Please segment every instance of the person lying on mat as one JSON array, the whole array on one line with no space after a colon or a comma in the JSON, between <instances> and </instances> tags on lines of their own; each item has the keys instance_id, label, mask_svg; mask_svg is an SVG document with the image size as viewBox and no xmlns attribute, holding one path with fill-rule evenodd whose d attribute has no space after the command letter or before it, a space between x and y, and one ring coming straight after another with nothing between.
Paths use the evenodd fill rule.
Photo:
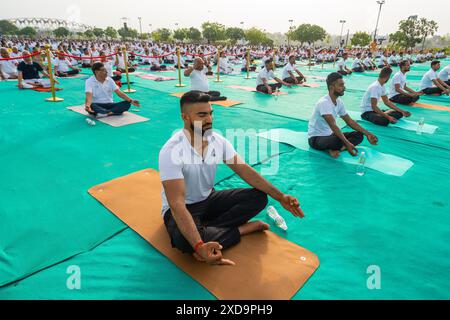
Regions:
<instances>
[{"instance_id":1,"label":"person lying on mat","mask_svg":"<svg viewBox=\"0 0 450 320\"><path fill-rule=\"evenodd\" d=\"M257 84L256 91L266 94L271 94L279 89L284 85L290 88L292 85L276 77L273 71L274 65L273 61L270 59L265 61L265 66L259 73L257 79ZM273 79L278 83L272 84L268 82Z\"/></svg>"},{"instance_id":2,"label":"person lying on mat","mask_svg":"<svg viewBox=\"0 0 450 320\"><path fill-rule=\"evenodd\" d=\"M106 116L121 115L130 109L131 105L138 107L140 107L139 101L130 98L125 93L121 92L115 82L110 78L104 64L100 62L95 62L92 68L93 76L86 80L86 86L85 93L86 91L85 109L88 113L96 117L99 116L105 117ZM123 101L118 103L114 103L113 98L113 92L117 94Z\"/></svg>"},{"instance_id":3,"label":"person lying on mat","mask_svg":"<svg viewBox=\"0 0 450 320\"><path fill-rule=\"evenodd\" d=\"M173 247L187 254L193 254L198 261L214 265L235 265L232 261L225 259L222 252L239 243L242 236L257 232L262 232L269 229L269 225L260 221L249 222L265 208L268 202L267 194L279 202L283 207L297 217L304 218L298 199L282 193L242 160L228 140L213 131L213 110L210 103L210 96L199 91L190 91L181 98L181 116L185 127L175 134L162 148L159 155L159 168L163 189L162 197L163 207L162 211L163 219ZM214 185L217 168L223 162L254 189L235 189L216 191Z\"/></svg>"},{"instance_id":4,"label":"person lying on mat","mask_svg":"<svg viewBox=\"0 0 450 320\"><path fill-rule=\"evenodd\" d=\"M388 99L386 91L385 85L389 80L392 73L392 69L384 67L381 71L378 80L369 86L362 100L361 107L362 115L361 113L361 118L380 126L387 126L391 123L395 124L400 119L404 117L410 117L411 113L399 108ZM392 110L387 111L380 109L378 105L381 98L384 104Z\"/></svg>"},{"instance_id":5,"label":"person lying on mat","mask_svg":"<svg viewBox=\"0 0 450 320\"><path fill-rule=\"evenodd\" d=\"M18 74L17 67L14 61L16 60L0 60L0 78L1 80L12 79L16 79L18 78ZM10 58L10 56L9 51L5 48L0 48L0 55L2 59L6 59Z\"/></svg>"},{"instance_id":6,"label":"person lying on mat","mask_svg":"<svg viewBox=\"0 0 450 320\"><path fill-rule=\"evenodd\" d=\"M326 151L334 158L338 158L343 150L347 150L353 156L357 156L359 151L355 148L363 141L365 135L372 145L378 144L378 138L355 122L346 112L343 102L339 97L343 96L345 91L345 85L342 74L336 73L332 73L327 78L328 94L320 99L315 107L313 114L309 122L309 126L308 135L311 148L322 151ZM336 123L336 116L340 117L345 121L347 125L355 131L343 133Z\"/></svg>"},{"instance_id":7,"label":"person lying on mat","mask_svg":"<svg viewBox=\"0 0 450 320\"><path fill-rule=\"evenodd\" d=\"M79 74L80 70L76 67L72 65L70 61L60 52L54 62L54 68L56 76L63 77L68 77L73 76Z\"/></svg>"},{"instance_id":8,"label":"person lying on mat","mask_svg":"<svg viewBox=\"0 0 450 320\"><path fill-rule=\"evenodd\" d=\"M49 79L43 79L39 76L41 72L44 77L49 78L48 74L42 67L38 62L33 61L31 57L29 57L30 53L27 51L23 51L23 56L28 56L19 64L17 68L18 72L18 85L19 89L24 89L43 88L51 88L51 83ZM56 79L54 83L59 83Z\"/></svg>"},{"instance_id":9,"label":"person lying on mat","mask_svg":"<svg viewBox=\"0 0 450 320\"><path fill-rule=\"evenodd\" d=\"M390 91L389 98L392 102L401 104L405 105L409 105L418 101L423 93L421 92L417 92L410 88L406 84L406 73L410 71L410 63L408 60L404 60L399 63L400 71L395 74L391 82L390 87Z\"/></svg>"},{"instance_id":10,"label":"person lying on mat","mask_svg":"<svg viewBox=\"0 0 450 320\"><path fill-rule=\"evenodd\" d=\"M220 92L216 91L210 91L209 86L207 75L212 70L210 65L205 66L205 62L202 58L198 57L194 59L194 65L185 70L184 75L185 77L189 77L191 81L191 90L200 91L206 93L211 96L211 101L223 101L228 99L221 96Z\"/></svg>"},{"instance_id":11,"label":"person lying on mat","mask_svg":"<svg viewBox=\"0 0 450 320\"><path fill-rule=\"evenodd\" d=\"M293 55L289 57L289 61L283 69L282 78L284 82L297 85L307 81L305 76L295 67L296 60L296 56ZM298 76L297 76L293 73L296 72Z\"/></svg>"},{"instance_id":12,"label":"person lying on mat","mask_svg":"<svg viewBox=\"0 0 450 320\"><path fill-rule=\"evenodd\" d=\"M449 77L450 69L450 65L448 65L441 71L440 72L438 76L441 81L442 81L449 86L450 86L450 81Z\"/></svg>"},{"instance_id":13,"label":"person lying on mat","mask_svg":"<svg viewBox=\"0 0 450 320\"><path fill-rule=\"evenodd\" d=\"M352 74L352 71L346 66L346 62L348 58L348 53L344 53L341 60L339 61L338 66L338 73L342 75L348 75Z\"/></svg>"},{"instance_id":14,"label":"person lying on mat","mask_svg":"<svg viewBox=\"0 0 450 320\"><path fill-rule=\"evenodd\" d=\"M427 95L439 95L444 94L449 95L450 91L450 86L446 84L446 83L439 79L437 72L440 68L440 61L436 60L431 63L431 69L424 75L422 79L420 88L423 93Z\"/></svg>"}]
</instances>

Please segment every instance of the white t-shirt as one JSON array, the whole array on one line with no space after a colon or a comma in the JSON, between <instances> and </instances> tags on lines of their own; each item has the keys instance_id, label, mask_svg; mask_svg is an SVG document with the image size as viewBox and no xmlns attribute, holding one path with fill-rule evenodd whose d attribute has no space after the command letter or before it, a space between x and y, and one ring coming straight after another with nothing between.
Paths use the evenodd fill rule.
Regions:
<instances>
[{"instance_id":1,"label":"white t-shirt","mask_svg":"<svg viewBox=\"0 0 450 320\"><path fill-rule=\"evenodd\" d=\"M207 137L209 143L205 159L193 148L183 130L176 133L163 147L159 155L159 168L161 181L179 180L184 179L185 185L185 204L194 204L206 200L210 195L214 187L214 183L218 164L228 161L233 159L237 153L231 143L220 135L214 132ZM162 211L163 215L170 208L164 191L163 189L162 194L163 207Z\"/></svg>"},{"instance_id":2,"label":"white t-shirt","mask_svg":"<svg viewBox=\"0 0 450 320\"><path fill-rule=\"evenodd\" d=\"M436 80L437 78L438 77L436 72L432 69L430 69L423 77L421 81L420 90L426 89L427 88L431 88L435 87L433 80Z\"/></svg>"},{"instance_id":3,"label":"white t-shirt","mask_svg":"<svg viewBox=\"0 0 450 320\"><path fill-rule=\"evenodd\" d=\"M361 60L357 58L356 58L353 63L352 65L352 69L359 68L361 63Z\"/></svg>"},{"instance_id":4,"label":"white t-shirt","mask_svg":"<svg viewBox=\"0 0 450 320\"><path fill-rule=\"evenodd\" d=\"M55 67L57 67L58 71L64 73L69 71L70 69L71 64L70 63L66 58L62 59L62 60L58 58L59 59L55 59L54 64Z\"/></svg>"},{"instance_id":5,"label":"white t-shirt","mask_svg":"<svg viewBox=\"0 0 450 320\"><path fill-rule=\"evenodd\" d=\"M439 79L443 81L447 81L449 80L450 66L450 65L446 66L439 74Z\"/></svg>"},{"instance_id":6,"label":"white t-shirt","mask_svg":"<svg viewBox=\"0 0 450 320\"><path fill-rule=\"evenodd\" d=\"M282 79L285 79L290 77L289 71L295 75L295 67L290 63L288 63L283 69L282 75Z\"/></svg>"},{"instance_id":7,"label":"white t-shirt","mask_svg":"<svg viewBox=\"0 0 450 320\"><path fill-rule=\"evenodd\" d=\"M209 86L208 79L206 75L206 74L208 70L205 66L202 71L199 71L194 69L190 76L191 84L191 90L195 90L203 92L209 92Z\"/></svg>"},{"instance_id":8,"label":"white t-shirt","mask_svg":"<svg viewBox=\"0 0 450 320\"><path fill-rule=\"evenodd\" d=\"M378 101L382 98L380 97L386 96L386 90L385 85L381 85L378 80L374 82L374 83L370 85L365 94L362 100L361 107L361 112L363 113L371 111L373 111L372 106L371 99L374 98Z\"/></svg>"},{"instance_id":9,"label":"white t-shirt","mask_svg":"<svg viewBox=\"0 0 450 320\"><path fill-rule=\"evenodd\" d=\"M378 66L384 66L385 64L388 60L384 55L382 56L378 59Z\"/></svg>"},{"instance_id":10,"label":"white t-shirt","mask_svg":"<svg viewBox=\"0 0 450 320\"><path fill-rule=\"evenodd\" d=\"M274 74L273 70L269 71L264 67L259 73L257 79L257 86L265 84L264 83L262 79L266 79L268 81L274 78L275 78L275 74Z\"/></svg>"},{"instance_id":11,"label":"white t-shirt","mask_svg":"<svg viewBox=\"0 0 450 320\"><path fill-rule=\"evenodd\" d=\"M406 81L407 79L406 74L404 74L400 71L394 75L394 76L391 82L390 87L389 98L391 98L399 94L396 90L396 86L398 83L403 91L406 85Z\"/></svg>"},{"instance_id":12,"label":"white t-shirt","mask_svg":"<svg viewBox=\"0 0 450 320\"><path fill-rule=\"evenodd\" d=\"M364 63L365 66L370 67L372 66L371 62L372 62L370 58L368 57L366 58L365 58L363 63Z\"/></svg>"},{"instance_id":13,"label":"white t-shirt","mask_svg":"<svg viewBox=\"0 0 450 320\"><path fill-rule=\"evenodd\" d=\"M85 89L85 93L92 93L93 97L92 102L95 103L113 103L113 92L119 89L113 80L109 77L102 83L97 80L95 76L93 76L86 80Z\"/></svg>"},{"instance_id":14,"label":"white t-shirt","mask_svg":"<svg viewBox=\"0 0 450 320\"><path fill-rule=\"evenodd\" d=\"M338 62L338 70L344 70L344 68L346 64L346 60L342 59Z\"/></svg>"},{"instance_id":15,"label":"white t-shirt","mask_svg":"<svg viewBox=\"0 0 450 320\"><path fill-rule=\"evenodd\" d=\"M13 74L17 74L18 72L17 68L14 62L16 60L0 60L0 66L1 72L11 75Z\"/></svg>"},{"instance_id":16,"label":"white t-shirt","mask_svg":"<svg viewBox=\"0 0 450 320\"><path fill-rule=\"evenodd\" d=\"M333 134L332 130L326 121L323 116L326 115L332 115L336 120L337 116L343 117L347 114L343 103L341 99L337 98L337 105L335 105L331 99L331 98L328 94L319 100L314 109L313 114L309 122L309 128L308 133L309 137L324 136L329 136Z\"/></svg>"}]
</instances>

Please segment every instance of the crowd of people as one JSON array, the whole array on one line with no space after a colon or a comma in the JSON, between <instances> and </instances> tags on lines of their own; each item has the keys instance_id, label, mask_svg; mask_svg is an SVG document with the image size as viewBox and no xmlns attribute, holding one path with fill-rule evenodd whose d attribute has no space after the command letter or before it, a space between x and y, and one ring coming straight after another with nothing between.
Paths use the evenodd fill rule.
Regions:
<instances>
[{"instance_id":1,"label":"crowd of people","mask_svg":"<svg viewBox=\"0 0 450 320\"><path fill-rule=\"evenodd\" d=\"M185 77L190 79L190 91L181 98L180 104L184 128L170 139L161 150L159 163L163 189L163 218L173 246L184 252L193 254L197 260L215 264L235 264L222 256L222 251L238 243L243 235L269 229L268 225L261 222L247 222L266 207L268 194L296 217L305 216L297 199L280 191L244 162L227 140L211 131L213 126L211 102L227 100L220 92L210 90L208 77L216 73L233 74L237 72L257 72L255 89L262 94L276 94L283 86L294 87L309 81L300 67L315 64L337 64L336 71L326 77L327 93L316 104L309 122L308 136L311 148L327 152L336 159L344 150L354 156L358 155L357 147L366 137L370 144L378 145L378 137L366 129L348 114L341 97L345 94L345 77L353 73L379 70L378 79L369 86L362 98L360 106L360 118L380 126L388 126L412 114L396 105L409 105L418 101L422 95L450 94L449 64L441 70L441 59L446 57L442 51L435 53L421 51L417 53L388 51L312 49L303 47L281 47L277 49L266 47L226 46L219 49L211 45L181 44L179 50L177 45L142 42L92 41L70 41L1 39L0 79L17 80L20 89L50 86L43 43L50 43L50 54L55 78L77 76L85 68L91 69L93 75L85 82L85 109L93 118L121 115L133 106L140 107L140 102L131 98L119 89L123 72L135 73L139 65L146 65L152 72L181 67ZM254 189L214 191L214 179L218 159L224 162ZM430 70L423 75L419 91L413 90L407 83L407 74L412 63L430 63ZM198 166L193 166L173 157L175 148L181 148L189 159L199 158ZM352 131L343 132L336 123L337 117L341 117ZM400 67L392 79L393 67ZM114 103L113 94L123 101ZM276 74L276 68L282 69L280 78ZM351 56L353 60L351 67L346 64Z\"/></svg>"}]
</instances>

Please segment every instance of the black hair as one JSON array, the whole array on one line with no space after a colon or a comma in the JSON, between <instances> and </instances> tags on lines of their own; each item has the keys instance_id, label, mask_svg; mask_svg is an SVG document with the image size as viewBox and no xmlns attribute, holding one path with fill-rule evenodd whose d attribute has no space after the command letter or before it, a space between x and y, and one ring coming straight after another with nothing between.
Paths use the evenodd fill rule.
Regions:
<instances>
[{"instance_id":1,"label":"black hair","mask_svg":"<svg viewBox=\"0 0 450 320\"><path fill-rule=\"evenodd\" d=\"M440 61L436 60L434 60L433 62L432 60L431 67L432 67L438 64L440 64Z\"/></svg>"},{"instance_id":2,"label":"black hair","mask_svg":"<svg viewBox=\"0 0 450 320\"><path fill-rule=\"evenodd\" d=\"M193 90L195 91L190 91L184 94L181 99L180 104L181 108L189 104L200 103L209 103L211 98L210 95L200 91L197 91Z\"/></svg>"},{"instance_id":3,"label":"black hair","mask_svg":"<svg viewBox=\"0 0 450 320\"><path fill-rule=\"evenodd\" d=\"M399 65L400 68L405 67L403 66L407 66L405 65L410 61L406 60L402 60Z\"/></svg>"},{"instance_id":4,"label":"black hair","mask_svg":"<svg viewBox=\"0 0 450 320\"><path fill-rule=\"evenodd\" d=\"M95 62L97 63L94 63L92 67L92 71L94 74L95 76L95 72L99 70L104 67L104 64L100 62Z\"/></svg>"},{"instance_id":5,"label":"black hair","mask_svg":"<svg viewBox=\"0 0 450 320\"><path fill-rule=\"evenodd\" d=\"M273 59L270 59L266 60L265 64L267 64L265 65L269 64L273 62Z\"/></svg>"},{"instance_id":6,"label":"black hair","mask_svg":"<svg viewBox=\"0 0 450 320\"><path fill-rule=\"evenodd\" d=\"M384 67L381 71L379 75L380 78L385 78L390 77L393 71L392 69L388 67Z\"/></svg>"},{"instance_id":7,"label":"black hair","mask_svg":"<svg viewBox=\"0 0 450 320\"><path fill-rule=\"evenodd\" d=\"M343 79L343 76L340 74L336 72L332 72L334 73L329 74L326 80L327 86L328 88L333 85L336 84L334 83L340 79Z\"/></svg>"}]
</instances>

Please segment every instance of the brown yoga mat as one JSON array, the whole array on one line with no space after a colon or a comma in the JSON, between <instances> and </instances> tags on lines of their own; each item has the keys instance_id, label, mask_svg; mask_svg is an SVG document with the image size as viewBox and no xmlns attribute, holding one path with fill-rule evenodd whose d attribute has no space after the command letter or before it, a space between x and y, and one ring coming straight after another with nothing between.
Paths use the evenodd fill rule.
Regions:
<instances>
[{"instance_id":1,"label":"brown yoga mat","mask_svg":"<svg viewBox=\"0 0 450 320\"><path fill-rule=\"evenodd\" d=\"M161 187L159 172L149 169L131 174L91 188L89 193L132 229L136 232L181 269L198 282L220 300L286 300L291 299L313 274L319 265L319 260L315 254L268 231L243 237L240 244L224 252L224 257L235 261L237 266L211 266L196 261L191 255L183 254L171 246L168 233L165 228L161 214ZM178 288L184 290L187 288Z\"/></svg>"},{"instance_id":2,"label":"brown yoga mat","mask_svg":"<svg viewBox=\"0 0 450 320\"><path fill-rule=\"evenodd\" d=\"M233 85L229 85L231 86L226 86L226 88L234 89L238 90L242 90L248 92L254 92L262 94L269 96L272 95L272 96L279 95L288 95L288 93L287 92L283 92L281 91L277 93L267 94L266 94L262 92L257 91L256 88L243 86Z\"/></svg>"},{"instance_id":3,"label":"brown yoga mat","mask_svg":"<svg viewBox=\"0 0 450 320\"><path fill-rule=\"evenodd\" d=\"M211 104L216 105L218 105L224 107L231 107L242 104L242 102L232 100L228 99L229 100L221 101L211 101ZM170 95L173 96L180 98L186 93L182 92L184 93L174 93Z\"/></svg>"}]
</instances>

